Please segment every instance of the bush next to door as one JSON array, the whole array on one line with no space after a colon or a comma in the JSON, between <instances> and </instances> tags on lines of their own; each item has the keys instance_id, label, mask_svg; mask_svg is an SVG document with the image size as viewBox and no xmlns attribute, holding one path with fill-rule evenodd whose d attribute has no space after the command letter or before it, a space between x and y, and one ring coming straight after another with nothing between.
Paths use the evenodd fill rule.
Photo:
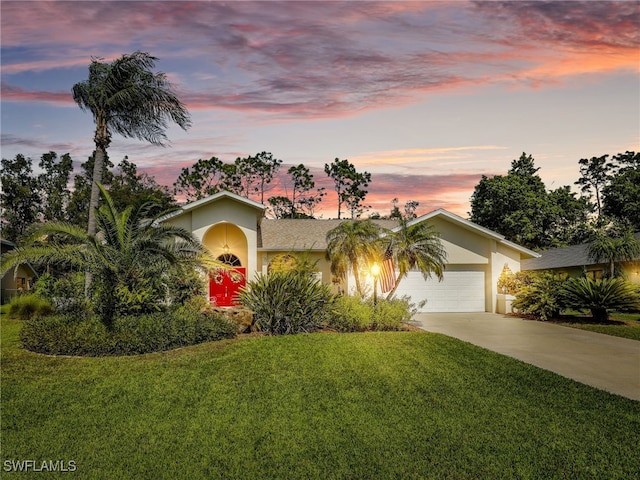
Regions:
<instances>
[{"instance_id":1,"label":"bush next to door","mask_svg":"<svg viewBox=\"0 0 640 480\"><path fill-rule=\"evenodd\" d=\"M279 335L300 333L313 331L319 328L328 320L330 313L330 307L334 301L334 297L327 285L323 284L314 276L308 273L294 270L272 272L268 275L259 275L256 280L248 282L247 286L242 289L239 297L242 304L253 312L253 321L258 330L266 333Z\"/></svg>"},{"instance_id":2,"label":"bush next to door","mask_svg":"<svg viewBox=\"0 0 640 480\"><path fill-rule=\"evenodd\" d=\"M167 350L188 345L234 337L236 333L236 325L221 315L200 308L199 301L191 303L163 312L116 318L112 328L108 329L96 316L58 315L46 317L35 317L26 321L20 333L22 344L26 349L46 354L93 356L125 355L140 354Z\"/></svg>"}]
</instances>

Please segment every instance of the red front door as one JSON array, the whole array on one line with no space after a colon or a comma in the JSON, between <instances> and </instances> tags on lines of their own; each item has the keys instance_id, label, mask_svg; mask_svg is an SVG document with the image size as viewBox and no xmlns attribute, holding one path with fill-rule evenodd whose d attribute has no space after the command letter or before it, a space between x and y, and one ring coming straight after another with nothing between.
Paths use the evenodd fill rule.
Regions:
<instances>
[{"instance_id":1,"label":"red front door","mask_svg":"<svg viewBox=\"0 0 640 480\"><path fill-rule=\"evenodd\" d=\"M234 306L238 304L237 295L240 288L246 285L246 268L242 267L237 267L230 270L219 270L215 271L210 274L210 291L209 295L211 303L217 306Z\"/></svg>"}]
</instances>

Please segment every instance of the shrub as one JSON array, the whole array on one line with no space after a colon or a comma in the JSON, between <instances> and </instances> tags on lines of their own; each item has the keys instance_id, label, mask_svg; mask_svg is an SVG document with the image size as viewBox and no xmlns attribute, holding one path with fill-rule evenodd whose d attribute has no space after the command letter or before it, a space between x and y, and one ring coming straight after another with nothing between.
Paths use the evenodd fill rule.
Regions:
<instances>
[{"instance_id":1,"label":"shrub","mask_svg":"<svg viewBox=\"0 0 640 480\"><path fill-rule=\"evenodd\" d=\"M579 310L590 310L594 321L605 322L609 320L609 310L619 309L623 310L627 309L631 310L640 308L640 293L636 287L622 278L606 278L595 280L585 277L569 279L565 284L561 293L567 306Z\"/></svg>"},{"instance_id":2,"label":"shrub","mask_svg":"<svg viewBox=\"0 0 640 480\"><path fill-rule=\"evenodd\" d=\"M49 300L54 307L57 313L72 313L80 315L84 315L91 310L90 302L85 298L84 293L85 277L83 273L79 272L73 272L64 274L57 278L49 273L42 274L34 284L34 292L41 297Z\"/></svg>"},{"instance_id":3,"label":"shrub","mask_svg":"<svg viewBox=\"0 0 640 480\"><path fill-rule=\"evenodd\" d=\"M343 332L351 332L364 331L371 328L373 321L373 305L363 300L358 296L341 295L337 298L332 310L332 314L328 321L327 326Z\"/></svg>"},{"instance_id":4,"label":"shrub","mask_svg":"<svg viewBox=\"0 0 640 480\"><path fill-rule=\"evenodd\" d=\"M564 307L561 293L561 289L563 282L561 278L549 272L542 272L529 278L527 283L524 282L516 294L516 298L513 303L513 307L517 309L522 313L533 316L542 320L546 320L558 316L560 312Z\"/></svg>"},{"instance_id":5,"label":"shrub","mask_svg":"<svg viewBox=\"0 0 640 480\"><path fill-rule=\"evenodd\" d=\"M35 294L30 294L28 295L22 295L13 297L10 302L8 308L8 313L9 317L25 320L37 316L43 316L52 314L54 309L50 302L43 298Z\"/></svg>"},{"instance_id":6,"label":"shrub","mask_svg":"<svg viewBox=\"0 0 640 480\"><path fill-rule=\"evenodd\" d=\"M269 334L290 334L314 331L327 321L330 315L330 308L334 300L329 288L307 273L292 270L275 272L268 275L259 275L256 280L249 282L241 291L239 297L242 304L253 312L253 322L258 329Z\"/></svg>"},{"instance_id":7,"label":"shrub","mask_svg":"<svg viewBox=\"0 0 640 480\"><path fill-rule=\"evenodd\" d=\"M169 274L168 283L170 286L167 290L168 303L181 305L189 301L194 298L199 298L207 292L206 283L203 277L194 269L177 269Z\"/></svg>"},{"instance_id":8,"label":"shrub","mask_svg":"<svg viewBox=\"0 0 640 480\"><path fill-rule=\"evenodd\" d=\"M115 287L113 302L117 305L116 310L116 314L120 316L132 315L146 313L158 312L163 309L161 305L162 297L158 294L161 290L146 279L139 282L134 286L120 283Z\"/></svg>"},{"instance_id":9,"label":"shrub","mask_svg":"<svg viewBox=\"0 0 640 480\"><path fill-rule=\"evenodd\" d=\"M379 300L374 309L373 329L378 330L400 330L404 324L410 321L413 316L417 312L414 305L410 303L406 296L401 298L394 298L390 300Z\"/></svg>"},{"instance_id":10,"label":"shrub","mask_svg":"<svg viewBox=\"0 0 640 480\"><path fill-rule=\"evenodd\" d=\"M328 327L344 332L354 332L370 330L400 330L413 316L416 312L414 305L409 302L407 298L379 299L375 306L371 299L365 300L360 297L343 295L337 299L332 309L332 315L327 323Z\"/></svg>"},{"instance_id":11,"label":"shrub","mask_svg":"<svg viewBox=\"0 0 640 480\"><path fill-rule=\"evenodd\" d=\"M237 326L220 315L203 310L194 302L166 312L116 318L112 328L108 329L95 315L80 317L72 315L59 315L47 317L36 317L26 322L20 333L22 344L27 349L46 354L95 356L140 354L166 350L189 345L235 337Z\"/></svg>"}]
</instances>

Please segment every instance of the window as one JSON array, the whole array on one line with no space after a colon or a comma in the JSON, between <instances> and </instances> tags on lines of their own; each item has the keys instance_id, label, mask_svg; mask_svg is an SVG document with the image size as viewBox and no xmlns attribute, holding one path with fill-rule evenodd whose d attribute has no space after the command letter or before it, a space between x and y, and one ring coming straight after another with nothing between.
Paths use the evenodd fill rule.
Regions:
<instances>
[{"instance_id":1,"label":"window","mask_svg":"<svg viewBox=\"0 0 640 480\"><path fill-rule=\"evenodd\" d=\"M229 265L235 267L240 267L241 263L240 259L236 256L232 254L223 254L218 257L217 260L227 265Z\"/></svg>"}]
</instances>

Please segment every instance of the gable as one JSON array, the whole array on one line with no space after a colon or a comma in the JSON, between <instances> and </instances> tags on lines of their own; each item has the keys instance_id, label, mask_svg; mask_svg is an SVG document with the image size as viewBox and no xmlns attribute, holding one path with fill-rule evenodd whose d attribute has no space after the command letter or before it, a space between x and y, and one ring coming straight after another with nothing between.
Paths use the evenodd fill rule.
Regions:
<instances>
[{"instance_id":1,"label":"gable","mask_svg":"<svg viewBox=\"0 0 640 480\"><path fill-rule=\"evenodd\" d=\"M442 218L434 218L428 221L439 234L443 245L447 253L447 263L454 264L484 264L488 263L490 254L490 244L489 239L477 233L448 221Z\"/></svg>"},{"instance_id":2,"label":"gable","mask_svg":"<svg viewBox=\"0 0 640 480\"><path fill-rule=\"evenodd\" d=\"M197 236L202 236L211 226L221 222L228 222L255 232L266 207L259 203L229 192L224 191L200 200L184 205L178 210L159 220L163 223L168 223L192 232Z\"/></svg>"}]
</instances>

